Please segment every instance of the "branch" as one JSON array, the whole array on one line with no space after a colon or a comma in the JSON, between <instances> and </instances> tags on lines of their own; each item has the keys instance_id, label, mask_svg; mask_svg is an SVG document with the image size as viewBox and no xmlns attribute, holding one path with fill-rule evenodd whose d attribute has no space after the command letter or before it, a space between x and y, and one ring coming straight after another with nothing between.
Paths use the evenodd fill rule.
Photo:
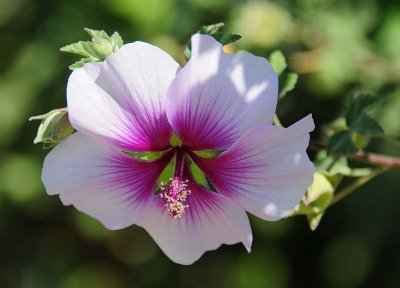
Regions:
<instances>
[{"instance_id":1,"label":"branch","mask_svg":"<svg viewBox=\"0 0 400 288\"><path fill-rule=\"evenodd\" d=\"M332 201L330 205L331 206L338 202L369 181L375 177L379 175L388 170L388 167L382 167L384 166L377 168L370 174L363 177L361 177L355 180L350 184L338 192L336 192Z\"/></svg>"},{"instance_id":2,"label":"branch","mask_svg":"<svg viewBox=\"0 0 400 288\"><path fill-rule=\"evenodd\" d=\"M348 160L349 159L360 162L371 164L376 166L380 166L390 168L400 169L400 158L379 154L367 152L359 151L356 153L348 156ZM308 149L312 151L319 151L327 148L324 144L317 142L310 142Z\"/></svg>"}]
</instances>

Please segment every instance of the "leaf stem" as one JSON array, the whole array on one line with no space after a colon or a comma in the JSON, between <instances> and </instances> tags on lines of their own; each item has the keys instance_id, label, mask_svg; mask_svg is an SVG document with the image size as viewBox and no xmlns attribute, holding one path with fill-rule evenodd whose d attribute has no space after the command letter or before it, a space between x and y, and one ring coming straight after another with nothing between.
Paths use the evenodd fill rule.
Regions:
<instances>
[{"instance_id":1,"label":"leaf stem","mask_svg":"<svg viewBox=\"0 0 400 288\"><path fill-rule=\"evenodd\" d=\"M375 177L383 173L389 169L388 167L377 167L373 172L368 175L359 178L355 180L347 186L345 187L334 195L334 197L331 202L330 206L331 206L340 201L344 198L363 185Z\"/></svg>"},{"instance_id":2,"label":"leaf stem","mask_svg":"<svg viewBox=\"0 0 400 288\"><path fill-rule=\"evenodd\" d=\"M379 154L367 152L359 151L357 153L350 155L347 156L348 158L349 159L360 162L366 163L377 166L383 166L381 167L400 169L400 158ZM315 151L319 151L327 148L324 144L316 142L311 142L308 148L310 150Z\"/></svg>"}]
</instances>

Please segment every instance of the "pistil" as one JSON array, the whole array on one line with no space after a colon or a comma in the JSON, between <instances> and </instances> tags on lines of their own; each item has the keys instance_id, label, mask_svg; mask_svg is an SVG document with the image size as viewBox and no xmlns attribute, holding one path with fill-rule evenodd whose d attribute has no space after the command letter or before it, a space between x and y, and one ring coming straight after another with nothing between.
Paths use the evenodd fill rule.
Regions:
<instances>
[{"instance_id":1,"label":"pistil","mask_svg":"<svg viewBox=\"0 0 400 288\"><path fill-rule=\"evenodd\" d=\"M190 206L186 204L187 200L187 197L192 193L188 187L188 180L183 178L184 160L184 153L183 149L176 148L175 166L174 175L166 185L164 185L160 194L161 199L165 202L165 206L170 216L174 219L180 218L184 214L185 210Z\"/></svg>"}]
</instances>

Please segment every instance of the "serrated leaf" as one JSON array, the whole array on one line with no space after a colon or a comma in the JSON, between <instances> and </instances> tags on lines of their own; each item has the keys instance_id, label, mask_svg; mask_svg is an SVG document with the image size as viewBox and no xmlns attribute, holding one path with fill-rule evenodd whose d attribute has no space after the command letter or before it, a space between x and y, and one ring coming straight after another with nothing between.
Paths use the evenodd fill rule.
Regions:
<instances>
[{"instance_id":1,"label":"serrated leaf","mask_svg":"<svg viewBox=\"0 0 400 288\"><path fill-rule=\"evenodd\" d=\"M361 114L366 112L367 110L371 108L380 101L380 99L377 95L370 93L361 93L360 95L352 99L349 104L346 113L346 121L349 126L354 122L358 120L357 119Z\"/></svg>"},{"instance_id":2,"label":"serrated leaf","mask_svg":"<svg viewBox=\"0 0 400 288\"><path fill-rule=\"evenodd\" d=\"M346 119L347 125L350 130L366 135L371 135L371 136L380 134L384 132L382 128L377 121L372 118L365 113L380 101L380 97L370 93L364 93L354 98L350 102L348 108L346 112ZM356 145L360 144L362 147L362 143L355 142Z\"/></svg>"},{"instance_id":3,"label":"serrated leaf","mask_svg":"<svg viewBox=\"0 0 400 288\"><path fill-rule=\"evenodd\" d=\"M353 123L349 124L349 128L352 130L362 134L369 135L377 135L385 132L378 122L369 116L363 113L361 113L358 117Z\"/></svg>"},{"instance_id":4,"label":"serrated leaf","mask_svg":"<svg viewBox=\"0 0 400 288\"><path fill-rule=\"evenodd\" d=\"M296 73L286 73L288 74L284 74L280 75L279 80L279 96L281 100L286 94L294 89L297 83L298 79L298 74Z\"/></svg>"},{"instance_id":5,"label":"serrated leaf","mask_svg":"<svg viewBox=\"0 0 400 288\"><path fill-rule=\"evenodd\" d=\"M282 74L283 71L287 68L287 64L286 59L282 52L278 50L274 50L276 51L272 52L269 58L269 61L275 72L278 76Z\"/></svg>"},{"instance_id":6,"label":"serrated leaf","mask_svg":"<svg viewBox=\"0 0 400 288\"><path fill-rule=\"evenodd\" d=\"M340 131L331 137L328 141L327 145L327 149L331 151L339 151L345 155L349 155L354 154L357 150L357 149L353 143L351 137L351 132L349 131Z\"/></svg>"},{"instance_id":7,"label":"serrated leaf","mask_svg":"<svg viewBox=\"0 0 400 288\"><path fill-rule=\"evenodd\" d=\"M60 48L60 51L68 53L75 54L91 59L93 61L97 61L100 59L99 57L93 48L93 46L92 42L86 41L79 41L79 42L64 46L65 47Z\"/></svg>"}]
</instances>

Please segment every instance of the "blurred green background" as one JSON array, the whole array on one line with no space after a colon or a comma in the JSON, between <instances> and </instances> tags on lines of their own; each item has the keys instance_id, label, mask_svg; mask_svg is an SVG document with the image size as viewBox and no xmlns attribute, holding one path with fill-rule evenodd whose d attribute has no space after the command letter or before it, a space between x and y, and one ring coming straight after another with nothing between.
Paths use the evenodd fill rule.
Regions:
<instances>
[{"instance_id":1,"label":"blurred green background","mask_svg":"<svg viewBox=\"0 0 400 288\"><path fill-rule=\"evenodd\" d=\"M105 230L99 223L71 207L63 207L57 196L47 196L40 180L41 166L47 151L32 143L39 123L28 122L28 118L66 105L65 90L69 71L67 67L78 59L58 51L60 47L78 40L90 40L82 28L104 29L108 32L118 31L126 42L142 40L161 47L182 63L184 46L191 34L204 24L226 22L226 30L244 36L230 50L246 49L265 58L273 49L281 49L288 58L291 70L300 74L299 86L279 104L278 113L286 126L311 112L318 126L312 137L318 138L320 129L342 113L349 96L356 91L371 90L384 97L383 104L372 112L392 137L400 137L400 5L398 0L389 1L303 0L292 1L178 0L63 0L0 0L0 287L46 288L131 287L336 287L400 287L400 231L399 210L400 202L400 171L391 171L375 179L342 202L330 208L316 232L310 232L305 219L298 217L270 223L251 217L254 234L253 252L249 255L241 245L227 246L206 254L192 266L182 266L171 263L141 228L133 227L114 232ZM376 140L368 148L374 151L399 156L399 150L389 144Z\"/></svg>"}]
</instances>

